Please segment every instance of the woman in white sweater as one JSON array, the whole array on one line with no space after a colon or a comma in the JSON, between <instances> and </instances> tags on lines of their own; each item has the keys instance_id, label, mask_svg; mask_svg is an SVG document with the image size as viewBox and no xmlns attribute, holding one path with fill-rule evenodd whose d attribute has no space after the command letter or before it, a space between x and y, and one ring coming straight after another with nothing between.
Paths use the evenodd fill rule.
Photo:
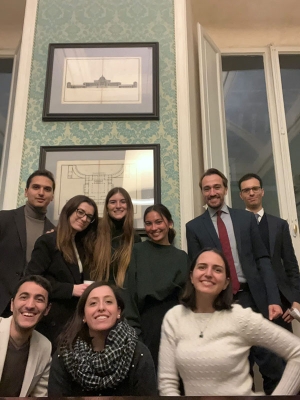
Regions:
<instances>
[{"instance_id":1,"label":"woman in white sweater","mask_svg":"<svg viewBox=\"0 0 300 400\"><path fill-rule=\"evenodd\" d=\"M253 395L252 388L252 378L249 373L249 366L248 357L251 346L258 345L266 348L276 353L285 359L287 364L282 378L272 395L293 395L298 393L300 388L300 339L286 330L270 322L249 308L245 309L238 305L232 305L232 292L229 267L224 255L215 249L204 249L194 261L191 266L190 279L187 283L181 304L168 311L163 321L159 357L159 388L161 396L173 396L180 395L179 382L179 375L183 381L186 396L246 396Z\"/></svg>"}]
</instances>

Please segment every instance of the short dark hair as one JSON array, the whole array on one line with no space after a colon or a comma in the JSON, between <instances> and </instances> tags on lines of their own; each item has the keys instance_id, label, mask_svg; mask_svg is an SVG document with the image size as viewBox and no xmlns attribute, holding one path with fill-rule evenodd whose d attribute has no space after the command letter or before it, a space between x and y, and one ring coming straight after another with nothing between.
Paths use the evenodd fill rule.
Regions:
<instances>
[{"instance_id":1,"label":"short dark hair","mask_svg":"<svg viewBox=\"0 0 300 400\"><path fill-rule=\"evenodd\" d=\"M190 274L194 269L199 256L203 253L208 251L213 252L219 255L222 259L224 263L225 267L226 278L229 278L229 283L226 289L220 292L213 304L214 309L218 311L224 310L228 310L232 308L233 297L232 286L230 278L230 268L228 262L223 253L219 250L215 248L203 248L197 255L194 259L190 267ZM182 295L180 301L180 303L186 307L191 309L192 311L196 310L196 292L189 275L189 277L187 281Z\"/></svg>"},{"instance_id":2,"label":"short dark hair","mask_svg":"<svg viewBox=\"0 0 300 400\"><path fill-rule=\"evenodd\" d=\"M262 180L259 175L258 175L254 173L248 173L246 174L241 178L240 179L238 183L239 189L241 192L241 183L250 179L254 178L258 180L260 184L261 189L263 187Z\"/></svg>"},{"instance_id":3,"label":"short dark hair","mask_svg":"<svg viewBox=\"0 0 300 400\"><path fill-rule=\"evenodd\" d=\"M145 221L146 215L152 211L153 211L157 212L161 217L165 217L169 223L171 223L174 227L174 222L171 214L167 207L160 203L157 203L147 208L144 213L144 223ZM168 239L170 244L172 244L175 238L176 234L175 228L171 227L173 228L169 228L168 235Z\"/></svg>"},{"instance_id":4,"label":"short dark hair","mask_svg":"<svg viewBox=\"0 0 300 400\"><path fill-rule=\"evenodd\" d=\"M209 168L211 169L206 170L202 176L201 176L200 180L199 185L202 191L202 181L204 177L212 175L217 175L221 177L223 182L224 187L227 188L228 186L228 180L224 174L220 171L219 170L214 168Z\"/></svg>"},{"instance_id":5,"label":"short dark hair","mask_svg":"<svg viewBox=\"0 0 300 400\"><path fill-rule=\"evenodd\" d=\"M17 294L19 289L24 283L29 282L33 282L45 289L48 293L48 303L51 296L52 290L52 288L50 282L45 278L39 275L29 275L22 278L22 279L18 281L13 292L12 300L13 299L14 301L16 294Z\"/></svg>"},{"instance_id":6,"label":"short dark hair","mask_svg":"<svg viewBox=\"0 0 300 400\"><path fill-rule=\"evenodd\" d=\"M88 286L83 293L79 299L75 312L65 327L65 328L58 338L58 346L59 350L63 345L72 350L72 346L77 338L79 337L88 343L91 343L92 338L90 337L89 330L87 324L83 322L84 315L84 311L87 300L92 290L99 287L104 286L110 287L116 299L117 304L121 311L121 317L118 321L124 320L123 312L125 307L124 301L120 293L121 289L114 285L103 281L95 282Z\"/></svg>"},{"instance_id":7,"label":"short dark hair","mask_svg":"<svg viewBox=\"0 0 300 400\"><path fill-rule=\"evenodd\" d=\"M53 193L55 190L55 180L53 174L49 171L45 169L41 169L34 171L28 178L26 184L26 189L28 189L33 178L37 176L43 176L51 180L52 182Z\"/></svg>"}]
</instances>

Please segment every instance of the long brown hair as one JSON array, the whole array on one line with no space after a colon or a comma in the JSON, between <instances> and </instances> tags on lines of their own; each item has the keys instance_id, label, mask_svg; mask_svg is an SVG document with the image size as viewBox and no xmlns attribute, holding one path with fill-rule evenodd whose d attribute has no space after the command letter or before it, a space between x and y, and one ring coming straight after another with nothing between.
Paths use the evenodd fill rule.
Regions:
<instances>
[{"instance_id":1,"label":"long brown hair","mask_svg":"<svg viewBox=\"0 0 300 400\"><path fill-rule=\"evenodd\" d=\"M93 280L108 281L110 273L110 267L113 263L117 265L117 272L115 277L115 281L118 286L122 287L124 282L126 271L130 261L133 244L134 243L133 212L133 206L131 198L127 191L121 187L115 187L109 191L106 197L103 214L103 218L99 222L97 236L94 253L94 259L95 261L90 273ZM111 217L108 215L108 203L111 197L119 192L125 199L127 206L127 211L123 225L123 231L120 237L121 239L121 245L112 253L112 234L115 227Z\"/></svg>"},{"instance_id":2,"label":"long brown hair","mask_svg":"<svg viewBox=\"0 0 300 400\"><path fill-rule=\"evenodd\" d=\"M94 220L86 229L81 232L76 233L75 238L75 242L80 244L82 247L82 264L89 267L92 263L94 245L96 238L96 234L98 223L98 211L96 203L88 197L83 195L77 195L72 198L66 203L61 212L58 223L56 243L57 247L61 252L65 260L70 263L77 263L76 255L75 255L72 243L72 228L69 221L70 216L77 210L81 203L87 203L94 208L93 218Z\"/></svg>"}]
</instances>

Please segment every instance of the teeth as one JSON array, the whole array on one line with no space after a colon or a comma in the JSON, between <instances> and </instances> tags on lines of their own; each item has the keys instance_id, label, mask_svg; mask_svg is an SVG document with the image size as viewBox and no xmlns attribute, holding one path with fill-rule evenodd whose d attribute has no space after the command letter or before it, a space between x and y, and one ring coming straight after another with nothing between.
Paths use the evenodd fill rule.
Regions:
<instances>
[{"instance_id":1,"label":"teeth","mask_svg":"<svg viewBox=\"0 0 300 400\"><path fill-rule=\"evenodd\" d=\"M100 316L95 319L99 320L103 320L109 318L106 316Z\"/></svg>"},{"instance_id":2,"label":"teeth","mask_svg":"<svg viewBox=\"0 0 300 400\"><path fill-rule=\"evenodd\" d=\"M31 317L35 315L32 313L23 313L23 315L27 317Z\"/></svg>"}]
</instances>

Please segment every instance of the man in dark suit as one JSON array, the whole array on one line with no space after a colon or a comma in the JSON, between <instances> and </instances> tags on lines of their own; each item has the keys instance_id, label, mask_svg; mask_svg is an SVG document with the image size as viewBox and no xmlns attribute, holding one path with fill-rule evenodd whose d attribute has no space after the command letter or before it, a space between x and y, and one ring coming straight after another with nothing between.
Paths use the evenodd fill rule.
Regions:
<instances>
[{"instance_id":1,"label":"man in dark suit","mask_svg":"<svg viewBox=\"0 0 300 400\"><path fill-rule=\"evenodd\" d=\"M5 316L10 315L9 305L16 283L24 274L26 266L30 258L36 239L44 233L54 228L54 225L46 218L47 206L53 199L55 183L52 173L46 170L37 170L29 176L26 184L25 195L27 199L26 205L16 209L10 210L0 211L0 315Z\"/></svg>"},{"instance_id":2,"label":"man in dark suit","mask_svg":"<svg viewBox=\"0 0 300 400\"><path fill-rule=\"evenodd\" d=\"M263 184L261 178L256 174L250 173L243 176L239 181L240 197L244 201L247 210L255 214L257 221L261 237L270 256L273 269L277 280L277 284L279 289L284 313L282 318L278 318L275 322L279 325L291 331L292 331L290 322L294 319L289 315L288 310L291 307L300 309L299 266L295 254L289 229L288 223L284 220L275 216L265 213L263 208L262 201L264 194Z\"/></svg>"},{"instance_id":3,"label":"man in dark suit","mask_svg":"<svg viewBox=\"0 0 300 400\"><path fill-rule=\"evenodd\" d=\"M224 251L224 246L221 242L219 218L226 227L231 253L233 271L231 270L232 277L238 281L234 297L243 307L250 307L255 311L261 313L272 321L282 315L281 303L276 281L268 253L260 236L256 219L253 214L244 210L232 209L225 204L224 199L228 189L228 181L224 174L217 169L211 168L205 172L201 178L200 185L205 202L208 206L206 211L200 216L187 223L186 230L189 257L194 258L200 250L206 247L213 247ZM269 379L264 386L265 391L268 395L273 391L280 379L284 368L282 360L268 351L268 364L271 371ZM255 347L252 352L256 362L260 364L260 354Z\"/></svg>"}]
</instances>

